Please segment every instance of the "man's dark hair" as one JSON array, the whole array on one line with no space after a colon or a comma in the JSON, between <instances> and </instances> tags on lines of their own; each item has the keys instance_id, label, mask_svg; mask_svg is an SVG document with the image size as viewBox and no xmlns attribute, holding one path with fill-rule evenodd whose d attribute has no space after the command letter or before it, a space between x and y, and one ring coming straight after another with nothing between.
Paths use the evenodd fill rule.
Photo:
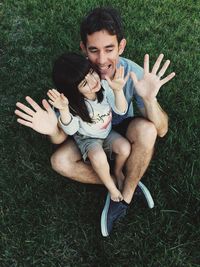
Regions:
<instances>
[{"instance_id":1,"label":"man's dark hair","mask_svg":"<svg viewBox=\"0 0 200 267\"><path fill-rule=\"evenodd\" d=\"M89 35L95 32L103 30L107 30L108 31L110 35L115 35L117 36L118 44L124 37L123 28L121 18L117 10L112 8L103 8L99 7L101 8L96 8L91 11L83 20L81 24L80 29L81 39L84 45L86 46L87 40L87 35Z\"/></svg>"}]
</instances>

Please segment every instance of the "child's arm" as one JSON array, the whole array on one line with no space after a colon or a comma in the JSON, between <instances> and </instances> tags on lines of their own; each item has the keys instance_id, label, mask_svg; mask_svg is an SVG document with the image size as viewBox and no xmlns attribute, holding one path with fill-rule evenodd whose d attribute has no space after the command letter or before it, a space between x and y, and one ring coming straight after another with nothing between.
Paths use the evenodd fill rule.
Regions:
<instances>
[{"instance_id":1,"label":"child's arm","mask_svg":"<svg viewBox=\"0 0 200 267\"><path fill-rule=\"evenodd\" d=\"M108 77L107 76L105 77L109 85L112 89L115 97L115 106L118 111L122 113L125 113L127 110L128 106L124 93L123 88L126 83L128 79L128 74L125 78L124 75L124 67L122 66L120 66L116 71L114 78L112 80Z\"/></svg>"},{"instance_id":2,"label":"child's arm","mask_svg":"<svg viewBox=\"0 0 200 267\"><path fill-rule=\"evenodd\" d=\"M78 131L79 127L78 119L71 114L69 110L69 103L68 99L63 95L65 94L60 94L57 90L53 89L52 89L48 91L47 94L49 98L49 103L59 110L60 114L59 118L58 118L60 125L64 132L70 135L72 135L76 132Z\"/></svg>"}]
</instances>

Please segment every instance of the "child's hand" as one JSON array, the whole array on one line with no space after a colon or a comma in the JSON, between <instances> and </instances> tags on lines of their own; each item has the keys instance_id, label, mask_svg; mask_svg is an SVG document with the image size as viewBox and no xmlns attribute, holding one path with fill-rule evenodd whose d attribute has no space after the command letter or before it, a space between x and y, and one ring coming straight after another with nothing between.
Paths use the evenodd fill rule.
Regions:
<instances>
[{"instance_id":1,"label":"child's hand","mask_svg":"<svg viewBox=\"0 0 200 267\"><path fill-rule=\"evenodd\" d=\"M124 67L122 66L120 66L116 71L113 79L112 80L108 77L106 76L105 78L107 81L109 85L113 90L114 91L121 91L126 83L128 79L129 75L129 73L125 78L124 75Z\"/></svg>"},{"instance_id":2,"label":"child's hand","mask_svg":"<svg viewBox=\"0 0 200 267\"><path fill-rule=\"evenodd\" d=\"M60 110L67 109L68 109L69 102L67 98L63 95L65 94L61 94L55 89L52 89L48 90L47 94L49 98L49 100L48 100L51 105Z\"/></svg>"}]
</instances>

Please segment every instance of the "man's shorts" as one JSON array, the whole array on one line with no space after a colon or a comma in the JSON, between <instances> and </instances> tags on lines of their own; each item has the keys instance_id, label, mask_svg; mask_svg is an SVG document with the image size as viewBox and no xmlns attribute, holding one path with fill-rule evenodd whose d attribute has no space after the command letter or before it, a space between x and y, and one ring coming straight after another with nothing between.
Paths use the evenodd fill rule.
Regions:
<instances>
[{"instance_id":1,"label":"man's shorts","mask_svg":"<svg viewBox=\"0 0 200 267\"><path fill-rule=\"evenodd\" d=\"M107 155L108 155L109 159L112 159L112 145L115 140L121 137L122 136L118 133L112 130L111 131L108 136L104 139L97 138L93 138L79 134L79 133L74 134L74 136L73 136L76 143L81 152L84 161L86 161L88 153L92 148L97 147L102 147Z\"/></svg>"},{"instance_id":2,"label":"man's shorts","mask_svg":"<svg viewBox=\"0 0 200 267\"><path fill-rule=\"evenodd\" d=\"M130 123L135 117L133 118L134 117L129 117L125 119L120 123L116 125L112 125L112 129L114 130L121 135L121 136L126 137L126 133L129 125Z\"/></svg>"}]
</instances>

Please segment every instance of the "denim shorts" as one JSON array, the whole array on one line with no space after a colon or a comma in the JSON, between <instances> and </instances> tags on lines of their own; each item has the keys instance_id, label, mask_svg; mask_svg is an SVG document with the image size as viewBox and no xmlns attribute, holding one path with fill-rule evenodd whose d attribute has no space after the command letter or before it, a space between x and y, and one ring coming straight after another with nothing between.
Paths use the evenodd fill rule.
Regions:
<instances>
[{"instance_id":1,"label":"denim shorts","mask_svg":"<svg viewBox=\"0 0 200 267\"><path fill-rule=\"evenodd\" d=\"M122 137L121 135L113 130L112 129L108 136L104 139L97 138L93 138L86 136L82 135L79 133L74 134L73 136L76 143L81 152L84 161L88 160L87 159L87 155L90 150L95 147L99 147L98 146L102 147L107 155L108 155L109 159L112 159L112 145L115 140Z\"/></svg>"}]
</instances>

